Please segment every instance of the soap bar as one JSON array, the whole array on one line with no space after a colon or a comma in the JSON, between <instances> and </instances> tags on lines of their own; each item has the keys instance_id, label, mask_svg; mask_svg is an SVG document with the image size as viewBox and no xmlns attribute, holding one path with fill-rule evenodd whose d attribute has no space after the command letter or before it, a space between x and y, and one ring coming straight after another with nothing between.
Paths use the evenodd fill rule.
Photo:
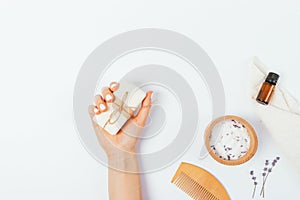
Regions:
<instances>
[{"instance_id":1,"label":"soap bar","mask_svg":"<svg viewBox=\"0 0 300 200\"><path fill-rule=\"evenodd\" d=\"M146 93L142 90L130 82L126 81L121 81L118 90L114 92L115 100L111 103L107 103L107 107L108 107L107 111L94 116L94 121L112 135L116 135L125 123L129 120L132 115L142 102L146 95Z\"/></svg>"}]
</instances>

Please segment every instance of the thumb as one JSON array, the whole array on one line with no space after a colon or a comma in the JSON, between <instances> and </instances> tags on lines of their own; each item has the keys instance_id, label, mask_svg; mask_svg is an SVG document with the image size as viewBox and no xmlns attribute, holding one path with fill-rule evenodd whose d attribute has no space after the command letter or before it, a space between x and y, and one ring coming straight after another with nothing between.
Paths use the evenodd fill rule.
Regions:
<instances>
[{"instance_id":1,"label":"thumb","mask_svg":"<svg viewBox=\"0 0 300 200\"><path fill-rule=\"evenodd\" d=\"M142 103L142 105L138 113L134 118L133 120L138 124L136 125L138 125L143 127L145 124L151 108L151 98L153 91L148 91L145 98L144 99Z\"/></svg>"}]
</instances>

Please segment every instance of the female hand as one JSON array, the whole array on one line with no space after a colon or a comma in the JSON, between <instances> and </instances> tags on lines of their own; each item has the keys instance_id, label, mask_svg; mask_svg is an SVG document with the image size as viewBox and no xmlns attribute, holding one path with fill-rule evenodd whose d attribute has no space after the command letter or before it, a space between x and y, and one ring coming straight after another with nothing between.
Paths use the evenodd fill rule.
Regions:
<instances>
[{"instance_id":1,"label":"female hand","mask_svg":"<svg viewBox=\"0 0 300 200\"><path fill-rule=\"evenodd\" d=\"M96 95L94 101L95 105L89 106L89 112L90 116L98 141L105 151L108 157L108 158L124 156L126 154L134 154L136 151L136 146L138 138L141 133L142 129L145 125L151 106L151 99L152 91L148 91L142 103L142 105L137 115L131 117L118 133L115 135L111 135L104 129L97 124L93 119L96 114L100 114L107 110L107 103L113 102L115 97L114 98L113 92L117 90L119 86L119 84L115 82L111 82L110 87L106 87L102 89L102 95ZM130 135L124 130L131 129ZM132 129L131 127L141 127Z\"/></svg>"},{"instance_id":2,"label":"female hand","mask_svg":"<svg viewBox=\"0 0 300 200\"><path fill-rule=\"evenodd\" d=\"M110 103L114 101L114 97L113 92L117 90L119 86L117 82L112 82L109 88L102 88L102 96L99 95L95 96L95 105L89 106L89 113L98 141L107 154L109 170L108 169L109 196L111 200L117 200L121 199L126 200L142 200L142 193L139 173L139 167L136 152L136 145L139 137L148 117L151 106L151 99L152 91L147 92L146 96L142 102L141 108L136 116L132 116L120 130L116 135L110 135L106 130L101 127L93 120L94 116L107 110L107 103Z\"/></svg>"}]
</instances>

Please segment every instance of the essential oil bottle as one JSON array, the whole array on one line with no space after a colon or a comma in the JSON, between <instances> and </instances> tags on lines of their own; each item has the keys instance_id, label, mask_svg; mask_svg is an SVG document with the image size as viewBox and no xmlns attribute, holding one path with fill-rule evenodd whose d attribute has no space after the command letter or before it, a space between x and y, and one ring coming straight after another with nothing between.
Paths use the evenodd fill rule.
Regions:
<instances>
[{"instance_id":1,"label":"essential oil bottle","mask_svg":"<svg viewBox=\"0 0 300 200\"><path fill-rule=\"evenodd\" d=\"M279 79L279 75L275 73L271 72L270 72L267 77L265 81L262 85L260 90L256 99L257 102L264 105L268 105L273 95L278 79Z\"/></svg>"}]
</instances>

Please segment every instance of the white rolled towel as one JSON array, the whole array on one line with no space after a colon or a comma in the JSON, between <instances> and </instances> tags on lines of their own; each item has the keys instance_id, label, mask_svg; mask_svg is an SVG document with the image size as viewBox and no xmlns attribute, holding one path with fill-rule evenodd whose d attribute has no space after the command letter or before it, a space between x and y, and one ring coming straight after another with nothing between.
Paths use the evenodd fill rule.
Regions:
<instances>
[{"instance_id":1,"label":"white rolled towel","mask_svg":"<svg viewBox=\"0 0 300 200\"><path fill-rule=\"evenodd\" d=\"M256 98L260 88L266 77L268 72L266 67L257 59L259 58L254 58L251 63L250 70L251 76L250 80L251 96L256 113L264 124L274 139L282 149L286 155L296 167L300 174L300 110L299 106L297 102L281 85L277 85L273 96L268 106L262 105L256 102Z\"/></svg>"}]
</instances>

